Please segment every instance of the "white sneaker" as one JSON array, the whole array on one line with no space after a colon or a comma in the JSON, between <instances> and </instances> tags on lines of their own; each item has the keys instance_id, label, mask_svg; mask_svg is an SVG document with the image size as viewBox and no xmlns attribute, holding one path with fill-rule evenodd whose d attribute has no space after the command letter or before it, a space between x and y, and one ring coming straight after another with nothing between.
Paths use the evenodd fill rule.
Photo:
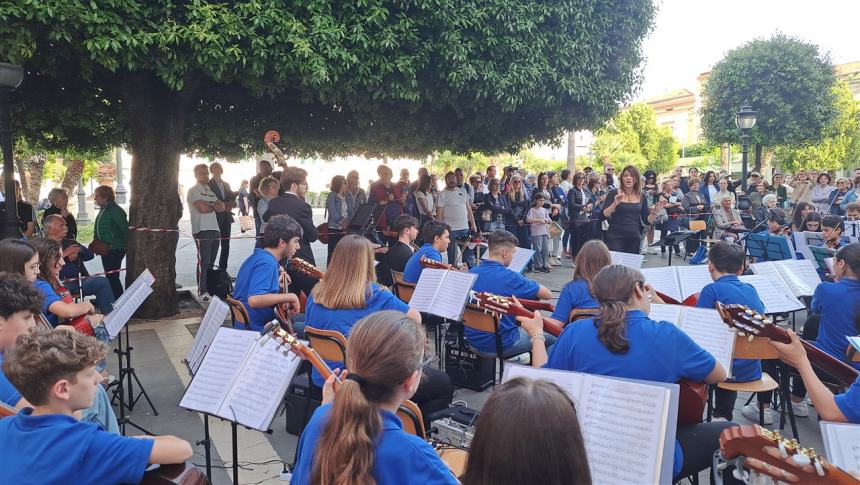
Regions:
<instances>
[{"instance_id":1,"label":"white sneaker","mask_svg":"<svg viewBox=\"0 0 860 485\"><path fill-rule=\"evenodd\" d=\"M657 248L652 246L650 246L646 249L646 253L649 254L657 254Z\"/></svg>"},{"instance_id":2,"label":"white sneaker","mask_svg":"<svg viewBox=\"0 0 860 485\"><path fill-rule=\"evenodd\" d=\"M805 401L799 402L791 402L792 409L794 416L801 417L808 417L809 415L808 405Z\"/></svg>"},{"instance_id":3,"label":"white sneaker","mask_svg":"<svg viewBox=\"0 0 860 485\"><path fill-rule=\"evenodd\" d=\"M759 421L759 408L758 403L750 403L742 408L741 412L743 416L753 422L758 423ZM763 424L770 425L774 423L773 412L769 407L764 410L764 419Z\"/></svg>"}]
</instances>

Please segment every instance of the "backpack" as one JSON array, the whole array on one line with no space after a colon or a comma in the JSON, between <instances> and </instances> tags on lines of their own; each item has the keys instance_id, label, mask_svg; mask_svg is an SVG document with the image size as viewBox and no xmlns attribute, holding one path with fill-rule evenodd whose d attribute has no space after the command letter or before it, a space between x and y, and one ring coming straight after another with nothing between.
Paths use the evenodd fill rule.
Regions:
<instances>
[{"instance_id":1,"label":"backpack","mask_svg":"<svg viewBox=\"0 0 860 485\"><path fill-rule=\"evenodd\" d=\"M211 296L216 296L222 300L225 300L228 295L233 293L233 285L230 276L226 270L215 267L207 269L207 276L206 287L207 293Z\"/></svg>"},{"instance_id":2,"label":"backpack","mask_svg":"<svg viewBox=\"0 0 860 485\"><path fill-rule=\"evenodd\" d=\"M414 192L407 187L407 194L404 209L404 213L412 216L416 218L420 216L420 212L415 197Z\"/></svg>"}]
</instances>

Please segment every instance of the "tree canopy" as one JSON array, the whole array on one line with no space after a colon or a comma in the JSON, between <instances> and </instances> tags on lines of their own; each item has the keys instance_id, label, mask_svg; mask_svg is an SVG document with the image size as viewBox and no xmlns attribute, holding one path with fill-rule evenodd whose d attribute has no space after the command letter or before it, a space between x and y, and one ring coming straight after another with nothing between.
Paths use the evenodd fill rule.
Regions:
<instances>
[{"instance_id":1,"label":"tree canopy","mask_svg":"<svg viewBox=\"0 0 860 485\"><path fill-rule=\"evenodd\" d=\"M626 108L604 127L597 131L593 150L599 157L608 156L610 162L618 168L631 164L642 170L651 169L658 173L667 172L674 166L678 158L679 143L668 127L657 126L655 111L651 106L645 103L635 103Z\"/></svg>"},{"instance_id":2,"label":"tree canopy","mask_svg":"<svg viewBox=\"0 0 860 485\"><path fill-rule=\"evenodd\" d=\"M825 127L829 124L835 113L833 88L835 77L829 56L820 52L818 46L781 34L777 34L769 39L757 39L728 52L724 58L715 65L703 89L702 128L706 138L715 143L737 143L741 135L735 124L735 116L742 105L748 102L757 112L757 123L752 133L752 143L765 146L792 145L817 142L822 138Z\"/></svg>"},{"instance_id":3,"label":"tree canopy","mask_svg":"<svg viewBox=\"0 0 860 485\"><path fill-rule=\"evenodd\" d=\"M176 188L180 152L236 159L262 150L261 135L270 128L280 131L285 153L302 156L327 156L370 153L424 156L436 150L497 152L557 139L567 130L592 129L612 117L640 81L641 41L652 25L655 11L651 0L573 2L562 0L358 0L350 2L267 0L206 1L138 0L11 0L0 4L0 59L25 65L27 74L15 115L16 131L34 146L99 150L123 143L133 154L129 219L134 227L173 228L181 214ZM131 232L128 255L129 279L149 267L156 277L155 296L146 301L144 315L157 317L175 312L174 241L161 233Z\"/></svg>"}]
</instances>

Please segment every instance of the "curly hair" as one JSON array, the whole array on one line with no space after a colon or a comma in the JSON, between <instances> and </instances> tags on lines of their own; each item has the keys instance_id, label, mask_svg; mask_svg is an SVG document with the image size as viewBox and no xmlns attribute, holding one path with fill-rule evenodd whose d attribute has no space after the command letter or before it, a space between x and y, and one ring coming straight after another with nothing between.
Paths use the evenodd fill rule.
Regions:
<instances>
[{"instance_id":1,"label":"curly hair","mask_svg":"<svg viewBox=\"0 0 860 485\"><path fill-rule=\"evenodd\" d=\"M25 280L19 273L0 272L0 317L7 319L14 314L23 311L29 311L37 315L41 310L44 299L43 293L33 285Z\"/></svg>"}]
</instances>

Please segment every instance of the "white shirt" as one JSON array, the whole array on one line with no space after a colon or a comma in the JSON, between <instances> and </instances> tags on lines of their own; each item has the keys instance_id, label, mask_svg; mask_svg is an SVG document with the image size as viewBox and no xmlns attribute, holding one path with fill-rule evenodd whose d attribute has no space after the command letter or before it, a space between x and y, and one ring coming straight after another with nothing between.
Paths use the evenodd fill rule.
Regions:
<instances>
[{"instance_id":1,"label":"white shirt","mask_svg":"<svg viewBox=\"0 0 860 485\"><path fill-rule=\"evenodd\" d=\"M200 200L215 203L218 199L208 185L198 183L188 190L186 199L189 209L192 228L192 233L196 234L201 231L211 230L215 231L219 231L216 215L215 211L208 213L201 213L193 202Z\"/></svg>"},{"instance_id":2,"label":"white shirt","mask_svg":"<svg viewBox=\"0 0 860 485\"><path fill-rule=\"evenodd\" d=\"M434 198L431 192L426 192L416 191L415 194L416 199L423 199L428 211L429 212L422 215L429 216L435 216ZM423 212L421 205L416 202L418 206L419 211Z\"/></svg>"},{"instance_id":3,"label":"white shirt","mask_svg":"<svg viewBox=\"0 0 860 485\"><path fill-rule=\"evenodd\" d=\"M469 229L468 213L471 209L468 195L462 189L456 188L453 190L443 190L439 192L437 204L439 208L444 208L443 221L450 226L452 231Z\"/></svg>"}]
</instances>

